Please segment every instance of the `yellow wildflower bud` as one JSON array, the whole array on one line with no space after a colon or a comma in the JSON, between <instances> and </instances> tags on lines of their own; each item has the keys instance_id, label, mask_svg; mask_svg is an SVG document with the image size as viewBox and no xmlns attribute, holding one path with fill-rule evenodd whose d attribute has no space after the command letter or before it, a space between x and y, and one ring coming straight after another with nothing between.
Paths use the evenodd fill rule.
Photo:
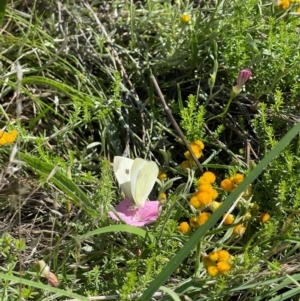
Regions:
<instances>
[{"instance_id":1,"label":"yellow wildflower bud","mask_svg":"<svg viewBox=\"0 0 300 301\"><path fill-rule=\"evenodd\" d=\"M259 218L262 223L264 223L268 221L270 217L271 216L267 213L263 213L259 216L261 217Z\"/></svg>"},{"instance_id":2,"label":"yellow wildflower bud","mask_svg":"<svg viewBox=\"0 0 300 301\"><path fill-rule=\"evenodd\" d=\"M198 219L197 217L194 217L190 218L190 226L193 228L197 228L199 226Z\"/></svg>"},{"instance_id":3,"label":"yellow wildflower bud","mask_svg":"<svg viewBox=\"0 0 300 301\"><path fill-rule=\"evenodd\" d=\"M234 234L239 236L243 236L244 232L245 234L246 228L241 224L237 225L234 227L233 234L234 232Z\"/></svg>"},{"instance_id":4,"label":"yellow wildflower bud","mask_svg":"<svg viewBox=\"0 0 300 301\"><path fill-rule=\"evenodd\" d=\"M167 179L168 176L167 176L166 172L162 171L160 171L158 175L158 179L162 181L163 180Z\"/></svg>"},{"instance_id":5,"label":"yellow wildflower bud","mask_svg":"<svg viewBox=\"0 0 300 301\"><path fill-rule=\"evenodd\" d=\"M212 202L212 198L211 194L207 192L202 192L198 191L193 195L198 198L199 203L203 206L205 206Z\"/></svg>"},{"instance_id":6,"label":"yellow wildflower bud","mask_svg":"<svg viewBox=\"0 0 300 301\"><path fill-rule=\"evenodd\" d=\"M219 250L217 251L218 257L218 261L221 262L227 262L231 259L231 255L225 250Z\"/></svg>"},{"instance_id":7,"label":"yellow wildflower bud","mask_svg":"<svg viewBox=\"0 0 300 301\"><path fill-rule=\"evenodd\" d=\"M220 187L225 191L232 191L234 189L232 181L229 179L225 179L221 182Z\"/></svg>"},{"instance_id":8,"label":"yellow wildflower bud","mask_svg":"<svg viewBox=\"0 0 300 301\"><path fill-rule=\"evenodd\" d=\"M223 274L229 271L231 267L229 263L228 262L220 261L222 262L218 262L217 265L217 269L220 274Z\"/></svg>"},{"instance_id":9,"label":"yellow wildflower bud","mask_svg":"<svg viewBox=\"0 0 300 301\"><path fill-rule=\"evenodd\" d=\"M160 203L164 203L165 202L167 197L165 193L162 193L159 195L159 199Z\"/></svg>"},{"instance_id":10,"label":"yellow wildflower bud","mask_svg":"<svg viewBox=\"0 0 300 301\"><path fill-rule=\"evenodd\" d=\"M207 221L211 214L207 212L201 212L203 213L199 214L198 219L198 223L200 227L202 225Z\"/></svg>"},{"instance_id":11,"label":"yellow wildflower bud","mask_svg":"<svg viewBox=\"0 0 300 301\"><path fill-rule=\"evenodd\" d=\"M212 266L215 264L209 257L210 256L202 256L202 261L205 268L209 268L207 267Z\"/></svg>"},{"instance_id":12,"label":"yellow wildflower bud","mask_svg":"<svg viewBox=\"0 0 300 301\"><path fill-rule=\"evenodd\" d=\"M214 173L207 171L208 172L203 172L205 173L201 176L206 179L207 179L210 184L214 183L216 179L216 177Z\"/></svg>"},{"instance_id":13,"label":"yellow wildflower bud","mask_svg":"<svg viewBox=\"0 0 300 301\"><path fill-rule=\"evenodd\" d=\"M223 215L223 219L225 216L224 223L225 225L229 225L233 223L235 219L235 216L232 214L228 214L224 213Z\"/></svg>"},{"instance_id":14,"label":"yellow wildflower bud","mask_svg":"<svg viewBox=\"0 0 300 301\"><path fill-rule=\"evenodd\" d=\"M280 6L283 10L287 10L288 9L290 5L290 1L288 0L281 0L280 2Z\"/></svg>"},{"instance_id":15,"label":"yellow wildflower bud","mask_svg":"<svg viewBox=\"0 0 300 301\"><path fill-rule=\"evenodd\" d=\"M217 261L219 257L217 252L212 252L208 254L210 260L214 262L216 262Z\"/></svg>"},{"instance_id":16,"label":"yellow wildflower bud","mask_svg":"<svg viewBox=\"0 0 300 301\"><path fill-rule=\"evenodd\" d=\"M195 145L190 145L192 151L197 158L200 158L202 155L202 150L201 150ZM184 154L184 156L188 159L192 159L192 157L189 151L186 151Z\"/></svg>"},{"instance_id":17,"label":"yellow wildflower bud","mask_svg":"<svg viewBox=\"0 0 300 301\"><path fill-rule=\"evenodd\" d=\"M213 277L217 276L219 272L216 266L212 266L208 267L207 271L209 275Z\"/></svg>"},{"instance_id":18,"label":"yellow wildflower bud","mask_svg":"<svg viewBox=\"0 0 300 301\"><path fill-rule=\"evenodd\" d=\"M186 222L182 222L178 227L178 229L181 233L185 234L189 234L191 233L191 229L190 225Z\"/></svg>"},{"instance_id":19,"label":"yellow wildflower bud","mask_svg":"<svg viewBox=\"0 0 300 301\"><path fill-rule=\"evenodd\" d=\"M190 200L190 205L197 209L197 208L201 207L201 205L197 197L195 196L193 196Z\"/></svg>"},{"instance_id":20,"label":"yellow wildflower bud","mask_svg":"<svg viewBox=\"0 0 300 301\"><path fill-rule=\"evenodd\" d=\"M191 16L189 14L185 13L182 15L181 14L180 21L183 23L189 23L189 22L191 18Z\"/></svg>"}]
</instances>

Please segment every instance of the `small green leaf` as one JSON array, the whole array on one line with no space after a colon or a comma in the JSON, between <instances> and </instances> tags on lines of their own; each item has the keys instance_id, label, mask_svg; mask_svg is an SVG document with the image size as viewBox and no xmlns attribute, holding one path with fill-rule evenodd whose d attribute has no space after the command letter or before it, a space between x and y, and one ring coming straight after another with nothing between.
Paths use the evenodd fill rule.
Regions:
<instances>
[{"instance_id":1,"label":"small green leaf","mask_svg":"<svg viewBox=\"0 0 300 301\"><path fill-rule=\"evenodd\" d=\"M97 235L110 232L126 232L140 236L144 238L150 237L149 238L153 243L154 239L154 236L145 230L142 229L137 227L126 225L113 225L105 227L88 232L81 236L80 235L80 239L85 239L91 236Z\"/></svg>"}]
</instances>

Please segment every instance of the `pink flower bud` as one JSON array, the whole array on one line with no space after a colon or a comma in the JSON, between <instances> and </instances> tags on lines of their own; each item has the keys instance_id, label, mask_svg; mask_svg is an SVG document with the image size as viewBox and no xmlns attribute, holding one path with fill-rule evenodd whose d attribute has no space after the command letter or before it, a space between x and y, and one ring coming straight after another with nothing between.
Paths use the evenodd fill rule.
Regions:
<instances>
[{"instance_id":1,"label":"pink flower bud","mask_svg":"<svg viewBox=\"0 0 300 301\"><path fill-rule=\"evenodd\" d=\"M251 71L247 69L244 69L240 71L238 76L237 79L237 85L232 88L232 94L234 97L241 93L242 88L247 81L252 75L252 73Z\"/></svg>"}]
</instances>

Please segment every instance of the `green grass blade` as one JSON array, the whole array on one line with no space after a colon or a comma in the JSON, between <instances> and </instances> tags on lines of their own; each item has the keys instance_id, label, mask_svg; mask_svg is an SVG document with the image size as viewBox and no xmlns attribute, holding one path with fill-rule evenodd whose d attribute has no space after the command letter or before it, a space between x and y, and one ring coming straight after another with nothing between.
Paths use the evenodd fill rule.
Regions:
<instances>
[{"instance_id":1,"label":"green grass blade","mask_svg":"<svg viewBox=\"0 0 300 301\"><path fill-rule=\"evenodd\" d=\"M89 301L90 299L88 298L69 291L56 288L49 285L45 285L41 283L14 276L6 274L0 273L0 279L4 279L5 280L10 281L13 283L18 283L43 290L44 291L51 292L61 295L59 296L64 296L74 298L85 301Z\"/></svg>"},{"instance_id":2,"label":"green grass blade","mask_svg":"<svg viewBox=\"0 0 300 301\"><path fill-rule=\"evenodd\" d=\"M132 226L126 225L113 225L105 227L88 232L78 238L81 239L85 239L91 236L97 235L110 232L125 232L133 234L146 238L148 237L153 243L154 239L154 236L148 232L140 228Z\"/></svg>"},{"instance_id":3,"label":"green grass blade","mask_svg":"<svg viewBox=\"0 0 300 301\"><path fill-rule=\"evenodd\" d=\"M0 3L0 26L2 26L3 18L4 20L5 11L7 3L7 0L1 0Z\"/></svg>"},{"instance_id":4,"label":"green grass blade","mask_svg":"<svg viewBox=\"0 0 300 301\"><path fill-rule=\"evenodd\" d=\"M262 159L260 163L254 168L240 185L229 196L218 210L216 210L204 225L198 228L198 230L194 233L183 247L179 251L169 262L166 266L158 276L150 285L139 299L141 301L146 300L150 300L154 293L158 290L160 286L166 282L173 271L177 269L180 264L189 254L196 246L209 229L213 227L226 210L231 206L238 197L259 175L276 156L281 152L300 131L300 123L298 123L281 139L276 147L270 151L268 155Z\"/></svg>"},{"instance_id":5,"label":"green grass blade","mask_svg":"<svg viewBox=\"0 0 300 301\"><path fill-rule=\"evenodd\" d=\"M92 216L98 216L97 211L95 207L90 201L86 194L70 179L66 175L57 169L53 176L48 179L54 184L69 197L74 201L76 205L83 208L86 212ZM36 157L28 155L20 152L19 157L30 167L40 175L44 177L48 177L55 168L55 166L46 162L42 162L41 160Z\"/></svg>"}]
</instances>

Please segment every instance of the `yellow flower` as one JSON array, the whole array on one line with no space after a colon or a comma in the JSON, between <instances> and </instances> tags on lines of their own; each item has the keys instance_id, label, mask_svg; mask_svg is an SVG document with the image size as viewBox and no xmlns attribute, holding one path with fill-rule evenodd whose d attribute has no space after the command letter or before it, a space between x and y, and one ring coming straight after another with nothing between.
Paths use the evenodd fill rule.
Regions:
<instances>
[{"instance_id":1,"label":"yellow flower","mask_svg":"<svg viewBox=\"0 0 300 301\"><path fill-rule=\"evenodd\" d=\"M197 209L198 208L202 207L201 206L201 205L197 197L193 196L190 200L190 205Z\"/></svg>"},{"instance_id":2,"label":"yellow flower","mask_svg":"<svg viewBox=\"0 0 300 301\"><path fill-rule=\"evenodd\" d=\"M216 266L209 266L207 270L208 274L213 277L217 276L219 272Z\"/></svg>"},{"instance_id":3,"label":"yellow flower","mask_svg":"<svg viewBox=\"0 0 300 301\"><path fill-rule=\"evenodd\" d=\"M227 225L229 225L233 223L235 219L235 216L232 214L228 214L224 213L223 215L223 219L226 215L225 221L224 219L224 224Z\"/></svg>"},{"instance_id":4,"label":"yellow flower","mask_svg":"<svg viewBox=\"0 0 300 301\"><path fill-rule=\"evenodd\" d=\"M228 262L230 260L231 256L226 250L219 250L217 251L218 257L218 261L221 262Z\"/></svg>"},{"instance_id":5,"label":"yellow flower","mask_svg":"<svg viewBox=\"0 0 300 301\"><path fill-rule=\"evenodd\" d=\"M205 206L212 202L212 197L210 193L197 191L198 192L194 193L194 196L197 197L198 201L199 201L200 205Z\"/></svg>"},{"instance_id":6,"label":"yellow flower","mask_svg":"<svg viewBox=\"0 0 300 301\"><path fill-rule=\"evenodd\" d=\"M198 179L197 185L198 183L198 186L207 184L211 184L209 179L202 176Z\"/></svg>"},{"instance_id":7,"label":"yellow flower","mask_svg":"<svg viewBox=\"0 0 300 301\"><path fill-rule=\"evenodd\" d=\"M162 203L164 203L166 199L166 197L167 197L165 193L161 193L159 196L159 201Z\"/></svg>"},{"instance_id":8,"label":"yellow flower","mask_svg":"<svg viewBox=\"0 0 300 301\"><path fill-rule=\"evenodd\" d=\"M270 216L268 213L262 213L260 216L260 221L263 223L267 222L269 220Z\"/></svg>"},{"instance_id":9,"label":"yellow flower","mask_svg":"<svg viewBox=\"0 0 300 301\"><path fill-rule=\"evenodd\" d=\"M236 225L233 230L233 233L239 236L241 236L245 233L246 229L242 224L238 224L240 225Z\"/></svg>"},{"instance_id":10,"label":"yellow flower","mask_svg":"<svg viewBox=\"0 0 300 301\"><path fill-rule=\"evenodd\" d=\"M197 158L200 158L202 155L202 150L201 150L195 145L190 145L192 151ZM192 157L189 151L186 151L184 154L184 156L188 159L192 159Z\"/></svg>"},{"instance_id":11,"label":"yellow flower","mask_svg":"<svg viewBox=\"0 0 300 301\"><path fill-rule=\"evenodd\" d=\"M288 9L290 5L290 1L288 0L281 0L280 3L280 7L284 10Z\"/></svg>"},{"instance_id":12,"label":"yellow flower","mask_svg":"<svg viewBox=\"0 0 300 301\"><path fill-rule=\"evenodd\" d=\"M191 18L191 16L189 14L185 13L182 15L181 14L180 21L183 23L189 23L189 22Z\"/></svg>"},{"instance_id":13,"label":"yellow flower","mask_svg":"<svg viewBox=\"0 0 300 301\"><path fill-rule=\"evenodd\" d=\"M209 209L213 212L218 209L221 205L222 203L215 201L212 202L208 205Z\"/></svg>"},{"instance_id":14,"label":"yellow flower","mask_svg":"<svg viewBox=\"0 0 300 301\"><path fill-rule=\"evenodd\" d=\"M298 8L297 11L297 13L300 13L300 8Z\"/></svg>"},{"instance_id":15,"label":"yellow flower","mask_svg":"<svg viewBox=\"0 0 300 301\"><path fill-rule=\"evenodd\" d=\"M196 146L201 150L205 149L204 148L204 145L202 141L198 140L196 141L191 143L191 146L195 145Z\"/></svg>"},{"instance_id":16,"label":"yellow flower","mask_svg":"<svg viewBox=\"0 0 300 301\"><path fill-rule=\"evenodd\" d=\"M204 172L204 174L200 177L206 178L204 179L208 179L206 180L211 184L215 182L216 178L215 174L211 172L207 171L208 172Z\"/></svg>"},{"instance_id":17,"label":"yellow flower","mask_svg":"<svg viewBox=\"0 0 300 301\"><path fill-rule=\"evenodd\" d=\"M229 263L228 265L228 262L220 261L222 262L218 262L216 267L219 273L222 274L223 274L229 271L231 267Z\"/></svg>"},{"instance_id":18,"label":"yellow flower","mask_svg":"<svg viewBox=\"0 0 300 301\"><path fill-rule=\"evenodd\" d=\"M213 189L211 193L212 197L213 201L214 200L218 197L218 193L217 190Z\"/></svg>"},{"instance_id":19,"label":"yellow flower","mask_svg":"<svg viewBox=\"0 0 300 301\"><path fill-rule=\"evenodd\" d=\"M0 145L10 144L14 142L18 133L16 130L12 130L11 132L0 131Z\"/></svg>"},{"instance_id":20,"label":"yellow flower","mask_svg":"<svg viewBox=\"0 0 300 301\"><path fill-rule=\"evenodd\" d=\"M158 179L162 181L163 180L167 179L168 176L167 176L166 172L162 171L159 171L158 178Z\"/></svg>"},{"instance_id":21,"label":"yellow flower","mask_svg":"<svg viewBox=\"0 0 300 301\"><path fill-rule=\"evenodd\" d=\"M225 179L221 182L220 187L225 191L232 191L233 189L233 185L230 179Z\"/></svg>"},{"instance_id":22,"label":"yellow flower","mask_svg":"<svg viewBox=\"0 0 300 301\"><path fill-rule=\"evenodd\" d=\"M199 186L199 191L201 192L205 192L212 193L213 187L209 184L203 184Z\"/></svg>"},{"instance_id":23,"label":"yellow flower","mask_svg":"<svg viewBox=\"0 0 300 301\"><path fill-rule=\"evenodd\" d=\"M190 225L186 222L182 222L178 227L178 229L181 233L186 234L187 234L191 233L191 229Z\"/></svg>"},{"instance_id":24,"label":"yellow flower","mask_svg":"<svg viewBox=\"0 0 300 301\"><path fill-rule=\"evenodd\" d=\"M218 253L216 252L212 252L208 254L209 259L214 262L216 262L218 259Z\"/></svg>"},{"instance_id":25,"label":"yellow flower","mask_svg":"<svg viewBox=\"0 0 300 301\"><path fill-rule=\"evenodd\" d=\"M198 219L197 217L194 217L190 218L190 226L193 228L197 228L199 226Z\"/></svg>"},{"instance_id":26,"label":"yellow flower","mask_svg":"<svg viewBox=\"0 0 300 301\"><path fill-rule=\"evenodd\" d=\"M183 170L186 170L188 168L193 168L191 167L195 166L195 162L194 161L186 160L184 161L180 164L180 165Z\"/></svg>"},{"instance_id":27,"label":"yellow flower","mask_svg":"<svg viewBox=\"0 0 300 301\"><path fill-rule=\"evenodd\" d=\"M198 219L198 224L201 226L202 225L207 221L211 214L207 212L201 212L203 213L199 214Z\"/></svg>"},{"instance_id":28,"label":"yellow flower","mask_svg":"<svg viewBox=\"0 0 300 301\"><path fill-rule=\"evenodd\" d=\"M202 192L206 192L210 194L212 198L212 199L216 199L218 196L218 192L209 184L203 184L199 186L199 191Z\"/></svg>"},{"instance_id":29,"label":"yellow flower","mask_svg":"<svg viewBox=\"0 0 300 301\"><path fill-rule=\"evenodd\" d=\"M244 179L244 176L241 174L236 174L236 175L230 178L230 179L234 186L236 186L240 184Z\"/></svg>"},{"instance_id":30,"label":"yellow flower","mask_svg":"<svg viewBox=\"0 0 300 301\"><path fill-rule=\"evenodd\" d=\"M190 147L195 156L199 159L202 155L202 151L204 148L204 143L199 140L191 143L190 142ZM191 159L192 157L189 151L186 151L184 154L184 155L187 159Z\"/></svg>"},{"instance_id":31,"label":"yellow flower","mask_svg":"<svg viewBox=\"0 0 300 301\"><path fill-rule=\"evenodd\" d=\"M202 256L202 260L203 264L206 269L211 266L215 265L215 263L208 257L210 256Z\"/></svg>"}]
</instances>

